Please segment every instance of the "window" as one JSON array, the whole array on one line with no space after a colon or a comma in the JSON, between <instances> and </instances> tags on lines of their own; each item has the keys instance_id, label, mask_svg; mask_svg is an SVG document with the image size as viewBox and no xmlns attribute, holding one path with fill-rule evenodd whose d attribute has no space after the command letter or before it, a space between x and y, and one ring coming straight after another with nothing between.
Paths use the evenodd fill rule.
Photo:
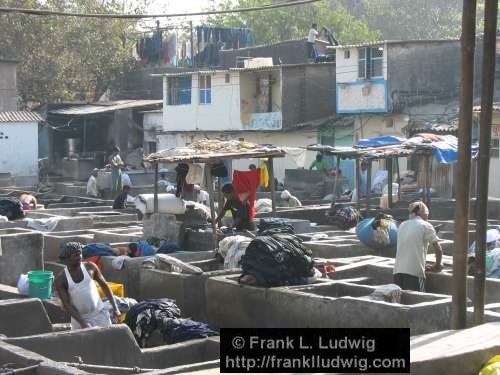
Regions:
<instances>
[{"instance_id":1,"label":"window","mask_svg":"<svg viewBox=\"0 0 500 375\"><path fill-rule=\"evenodd\" d=\"M390 129L394 128L394 119L392 118L386 118L384 119L385 127L386 128L392 128Z\"/></svg>"},{"instance_id":2,"label":"window","mask_svg":"<svg viewBox=\"0 0 500 375\"><path fill-rule=\"evenodd\" d=\"M200 75L199 80L200 105L201 104L210 104L211 102L211 76L209 75Z\"/></svg>"},{"instance_id":3,"label":"window","mask_svg":"<svg viewBox=\"0 0 500 375\"><path fill-rule=\"evenodd\" d=\"M344 59L350 59L350 50L345 50L344 53Z\"/></svg>"},{"instance_id":4,"label":"window","mask_svg":"<svg viewBox=\"0 0 500 375\"><path fill-rule=\"evenodd\" d=\"M358 78L364 79L368 79L375 78L383 76L383 47L367 47L358 49Z\"/></svg>"},{"instance_id":5,"label":"window","mask_svg":"<svg viewBox=\"0 0 500 375\"><path fill-rule=\"evenodd\" d=\"M230 83L230 74L225 74L225 83Z\"/></svg>"},{"instance_id":6,"label":"window","mask_svg":"<svg viewBox=\"0 0 500 375\"><path fill-rule=\"evenodd\" d=\"M500 138L493 138L492 140L491 138L490 157L493 158L497 158L497 160L500 156Z\"/></svg>"},{"instance_id":7,"label":"window","mask_svg":"<svg viewBox=\"0 0 500 375\"><path fill-rule=\"evenodd\" d=\"M157 150L157 146L156 142L148 142L148 147L149 153L155 153Z\"/></svg>"},{"instance_id":8,"label":"window","mask_svg":"<svg viewBox=\"0 0 500 375\"><path fill-rule=\"evenodd\" d=\"M168 80L168 105L182 105L191 104L191 95L192 81L191 76L184 76L182 77L170 77Z\"/></svg>"}]
</instances>

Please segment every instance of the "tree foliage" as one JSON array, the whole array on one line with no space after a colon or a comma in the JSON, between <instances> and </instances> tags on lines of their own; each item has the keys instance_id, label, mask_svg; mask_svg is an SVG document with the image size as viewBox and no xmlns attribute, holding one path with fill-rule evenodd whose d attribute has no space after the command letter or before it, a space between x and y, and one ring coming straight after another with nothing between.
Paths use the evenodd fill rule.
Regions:
<instances>
[{"instance_id":1,"label":"tree foliage","mask_svg":"<svg viewBox=\"0 0 500 375\"><path fill-rule=\"evenodd\" d=\"M338 41L342 43L349 43L377 39L380 34L376 31L370 30L365 21L352 16L340 1L323 1L306 5L237 14L223 14L209 18L209 24L234 27L248 27L254 30L257 44L267 44L290 39L305 38L312 23L317 23L319 27L326 26L331 29ZM217 9L231 9L235 7L251 7L268 4L270 0L242 0L236 1L224 0L218 4Z\"/></svg>"},{"instance_id":2,"label":"tree foliage","mask_svg":"<svg viewBox=\"0 0 500 375\"><path fill-rule=\"evenodd\" d=\"M51 16L31 16L11 13L0 15L0 57L18 59L18 92L24 102L34 101L43 103L66 100L96 100L107 88L111 88L118 77L134 66L131 57L131 46L124 36L135 28L135 21ZM1 5L14 7L45 8L54 10L104 13L123 12L122 2L117 0L7 0Z\"/></svg>"}]
</instances>

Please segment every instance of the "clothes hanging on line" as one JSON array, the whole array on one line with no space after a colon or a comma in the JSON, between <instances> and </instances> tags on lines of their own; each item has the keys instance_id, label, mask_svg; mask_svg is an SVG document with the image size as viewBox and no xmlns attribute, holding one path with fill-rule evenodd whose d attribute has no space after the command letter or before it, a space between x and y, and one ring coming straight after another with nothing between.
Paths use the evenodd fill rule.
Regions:
<instances>
[{"instance_id":1,"label":"clothes hanging on line","mask_svg":"<svg viewBox=\"0 0 500 375\"><path fill-rule=\"evenodd\" d=\"M244 194L248 194L248 200L250 211L250 219L252 220L255 215L255 209L254 207L257 188L259 187L260 181L260 172L259 168L254 170L245 171L241 171L235 170L233 173L233 185L235 190L238 195Z\"/></svg>"},{"instance_id":2,"label":"clothes hanging on line","mask_svg":"<svg viewBox=\"0 0 500 375\"><path fill-rule=\"evenodd\" d=\"M252 29L246 28L208 27L210 26L196 26L197 53L194 57L198 65L204 65L213 66L218 65L218 50L236 49L253 46L254 44L254 33Z\"/></svg>"}]
</instances>

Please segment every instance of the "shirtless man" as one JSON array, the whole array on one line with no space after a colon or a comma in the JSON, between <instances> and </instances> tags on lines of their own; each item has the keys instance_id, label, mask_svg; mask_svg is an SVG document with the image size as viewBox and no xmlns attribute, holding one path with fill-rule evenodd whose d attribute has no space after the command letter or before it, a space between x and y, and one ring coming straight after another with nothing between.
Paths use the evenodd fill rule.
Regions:
<instances>
[{"instance_id":1,"label":"shirtless man","mask_svg":"<svg viewBox=\"0 0 500 375\"><path fill-rule=\"evenodd\" d=\"M107 327L111 325L111 319L116 323L120 315L119 311L112 293L103 276L97 267L92 262L82 262L82 245L77 242L69 242L63 245L60 255L60 259L66 262L66 267L56 278L54 283L57 291L65 308L71 315L71 323L72 329L77 329L86 328L94 326ZM112 306L113 313L111 318L100 297L94 279L105 293Z\"/></svg>"}]
</instances>

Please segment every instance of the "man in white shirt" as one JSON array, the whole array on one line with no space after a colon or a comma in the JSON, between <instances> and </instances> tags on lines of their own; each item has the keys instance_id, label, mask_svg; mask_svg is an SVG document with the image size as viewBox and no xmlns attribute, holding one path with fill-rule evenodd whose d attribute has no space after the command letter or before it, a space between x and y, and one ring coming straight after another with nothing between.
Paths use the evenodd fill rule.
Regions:
<instances>
[{"instance_id":1,"label":"man in white shirt","mask_svg":"<svg viewBox=\"0 0 500 375\"><path fill-rule=\"evenodd\" d=\"M94 169L92 172L91 176L89 178L86 191L88 196L91 197L98 197L97 180L96 178L98 174L98 169Z\"/></svg>"},{"instance_id":2,"label":"man in white shirt","mask_svg":"<svg viewBox=\"0 0 500 375\"><path fill-rule=\"evenodd\" d=\"M317 24L315 23L314 22L309 30L306 46L307 44L307 50L308 58L313 59L316 57L314 48L315 42L316 37L320 34L317 30Z\"/></svg>"},{"instance_id":3,"label":"man in white shirt","mask_svg":"<svg viewBox=\"0 0 500 375\"><path fill-rule=\"evenodd\" d=\"M425 272L439 272L441 269L442 250L435 229L428 221L429 210L423 202L419 201L410 204L409 208L410 218L399 226L397 240L397 251L394 270L394 282L404 290L411 290L424 292L425 280ZM435 264L426 266L426 260L427 250L429 245L433 246L435 254Z\"/></svg>"}]
</instances>

